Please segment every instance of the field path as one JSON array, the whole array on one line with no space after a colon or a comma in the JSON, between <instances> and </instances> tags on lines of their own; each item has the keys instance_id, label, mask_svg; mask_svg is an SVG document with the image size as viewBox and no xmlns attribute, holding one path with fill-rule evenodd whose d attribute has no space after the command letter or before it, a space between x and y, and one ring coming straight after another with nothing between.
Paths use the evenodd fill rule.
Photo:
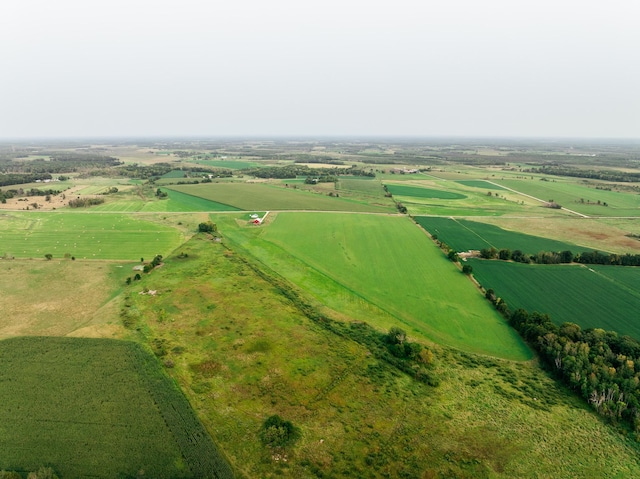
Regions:
<instances>
[{"instance_id":1,"label":"field path","mask_svg":"<svg viewBox=\"0 0 640 479\"><path fill-rule=\"evenodd\" d=\"M515 193L535 200L544 203L549 203L546 201L541 199L521 192L500 184L494 182L489 180L483 180L495 186L500 187ZM561 209L568 212L579 216L585 218L589 218L589 216L583 214L567 208L561 206Z\"/></svg>"}]
</instances>

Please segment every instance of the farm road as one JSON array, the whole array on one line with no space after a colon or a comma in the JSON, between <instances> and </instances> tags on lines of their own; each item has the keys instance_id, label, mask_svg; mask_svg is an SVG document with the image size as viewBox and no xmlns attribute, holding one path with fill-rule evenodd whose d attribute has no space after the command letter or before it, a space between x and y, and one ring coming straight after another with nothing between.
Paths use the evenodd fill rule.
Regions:
<instances>
[{"instance_id":1,"label":"farm road","mask_svg":"<svg viewBox=\"0 0 640 479\"><path fill-rule=\"evenodd\" d=\"M494 182L489 180L484 180L487 182L494 185L505 189L517 194L530 198L543 203L547 203L547 201L535 197L518 191L503 185ZM579 216L585 218L589 218L589 216L580 213L561 206L561 209L568 212Z\"/></svg>"}]
</instances>

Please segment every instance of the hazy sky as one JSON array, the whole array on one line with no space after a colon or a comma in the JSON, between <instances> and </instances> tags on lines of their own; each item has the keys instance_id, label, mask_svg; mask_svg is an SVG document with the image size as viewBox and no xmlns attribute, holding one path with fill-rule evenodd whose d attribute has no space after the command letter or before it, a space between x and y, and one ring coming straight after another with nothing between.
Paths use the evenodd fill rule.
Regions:
<instances>
[{"instance_id":1,"label":"hazy sky","mask_svg":"<svg viewBox=\"0 0 640 479\"><path fill-rule=\"evenodd\" d=\"M39 137L194 135L270 135L535 136L640 138L640 2L636 0L535 0L382 1L198 0L3 0L0 4L0 138Z\"/></svg>"}]
</instances>

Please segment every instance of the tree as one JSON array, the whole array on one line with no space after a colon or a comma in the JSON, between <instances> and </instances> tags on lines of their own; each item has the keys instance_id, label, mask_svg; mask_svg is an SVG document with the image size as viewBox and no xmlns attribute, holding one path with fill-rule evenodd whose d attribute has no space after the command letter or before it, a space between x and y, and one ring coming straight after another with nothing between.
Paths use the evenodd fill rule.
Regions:
<instances>
[{"instance_id":1,"label":"tree","mask_svg":"<svg viewBox=\"0 0 640 479\"><path fill-rule=\"evenodd\" d=\"M471 275L473 271L473 269L471 265L465 264L462 268L462 272L467 275Z\"/></svg>"},{"instance_id":2,"label":"tree","mask_svg":"<svg viewBox=\"0 0 640 479\"><path fill-rule=\"evenodd\" d=\"M198 231L204 233L212 233L217 231L217 225L211 221L207 221L207 222L200 223L198 226Z\"/></svg>"},{"instance_id":3,"label":"tree","mask_svg":"<svg viewBox=\"0 0 640 479\"><path fill-rule=\"evenodd\" d=\"M262 426L260 433L260 437L263 444L273 447L284 447L293 443L299 438L300 432L298 428L294 426L291 422L283 419L278 415L273 415L266 419Z\"/></svg>"},{"instance_id":4,"label":"tree","mask_svg":"<svg viewBox=\"0 0 640 479\"><path fill-rule=\"evenodd\" d=\"M45 254L44 257L48 260L50 261L52 259L53 255L51 254Z\"/></svg>"},{"instance_id":5,"label":"tree","mask_svg":"<svg viewBox=\"0 0 640 479\"><path fill-rule=\"evenodd\" d=\"M458 255L456 251L454 250L450 250L447 255L448 259L449 259L453 262L458 262Z\"/></svg>"},{"instance_id":6,"label":"tree","mask_svg":"<svg viewBox=\"0 0 640 479\"><path fill-rule=\"evenodd\" d=\"M512 254L511 250L507 249L501 249L498 254L499 259L502 260L510 260L512 256Z\"/></svg>"},{"instance_id":7,"label":"tree","mask_svg":"<svg viewBox=\"0 0 640 479\"><path fill-rule=\"evenodd\" d=\"M391 327L389 332L386 336L386 341L391 344L395 344L402 345L406 340L406 332L398 327Z\"/></svg>"}]
</instances>

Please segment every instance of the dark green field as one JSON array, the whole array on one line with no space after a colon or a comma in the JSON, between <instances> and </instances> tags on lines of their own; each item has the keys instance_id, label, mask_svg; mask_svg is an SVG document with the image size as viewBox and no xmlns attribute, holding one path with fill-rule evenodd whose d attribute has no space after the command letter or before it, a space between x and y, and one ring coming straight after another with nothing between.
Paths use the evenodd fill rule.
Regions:
<instances>
[{"instance_id":1,"label":"dark green field","mask_svg":"<svg viewBox=\"0 0 640 479\"><path fill-rule=\"evenodd\" d=\"M436 235L438 239L447 244L457 251L477 250L494 247L499 250L504 248L512 250L520 250L525 253L534 254L543 251L551 251L556 252L567 250L576 253L586 248L572 244L503 229L493 225L468 220L439 217L431 217L417 216L414 220L432 235Z\"/></svg>"},{"instance_id":2,"label":"dark green field","mask_svg":"<svg viewBox=\"0 0 640 479\"><path fill-rule=\"evenodd\" d=\"M404 196L420 198L435 199L462 199L467 196L460 194L448 191L435 189L401 185L387 184L386 186L388 191L395 196Z\"/></svg>"},{"instance_id":3,"label":"dark green field","mask_svg":"<svg viewBox=\"0 0 640 479\"><path fill-rule=\"evenodd\" d=\"M576 265L531 265L499 261L477 260L469 260L475 277L483 287L494 289L497 296L502 297L513 311L518 308L549 314L555 323L572 322L578 324L583 328L599 328L616 331L640 339L640 323L637 318L640 307L640 292L636 289L640 281L640 269L629 267L615 266L592 268ZM636 288L628 287L634 283Z\"/></svg>"},{"instance_id":4,"label":"dark green field","mask_svg":"<svg viewBox=\"0 0 640 479\"><path fill-rule=\"evenodd\" d=\"M42 466L50 466L63 478L93 477L100 478L134 477L173 478L232 477L230 469L177 386L165 375L156 359L135 343L103 339L25 337L5 340L0 343L0 401L0 469L23 471L35 470Z\"/></svg>"},{"instance_id":5,"label":"dark green field","mask_svg":"<svg viewBox=\"0 0 640 479\"><path fill-rule=\"evenodd\" d=\"M505 190L505 188L496 185L484 180L459 180L455 182L470 187L479 188L493 190Z\"/></svg>"}]
</instances>

